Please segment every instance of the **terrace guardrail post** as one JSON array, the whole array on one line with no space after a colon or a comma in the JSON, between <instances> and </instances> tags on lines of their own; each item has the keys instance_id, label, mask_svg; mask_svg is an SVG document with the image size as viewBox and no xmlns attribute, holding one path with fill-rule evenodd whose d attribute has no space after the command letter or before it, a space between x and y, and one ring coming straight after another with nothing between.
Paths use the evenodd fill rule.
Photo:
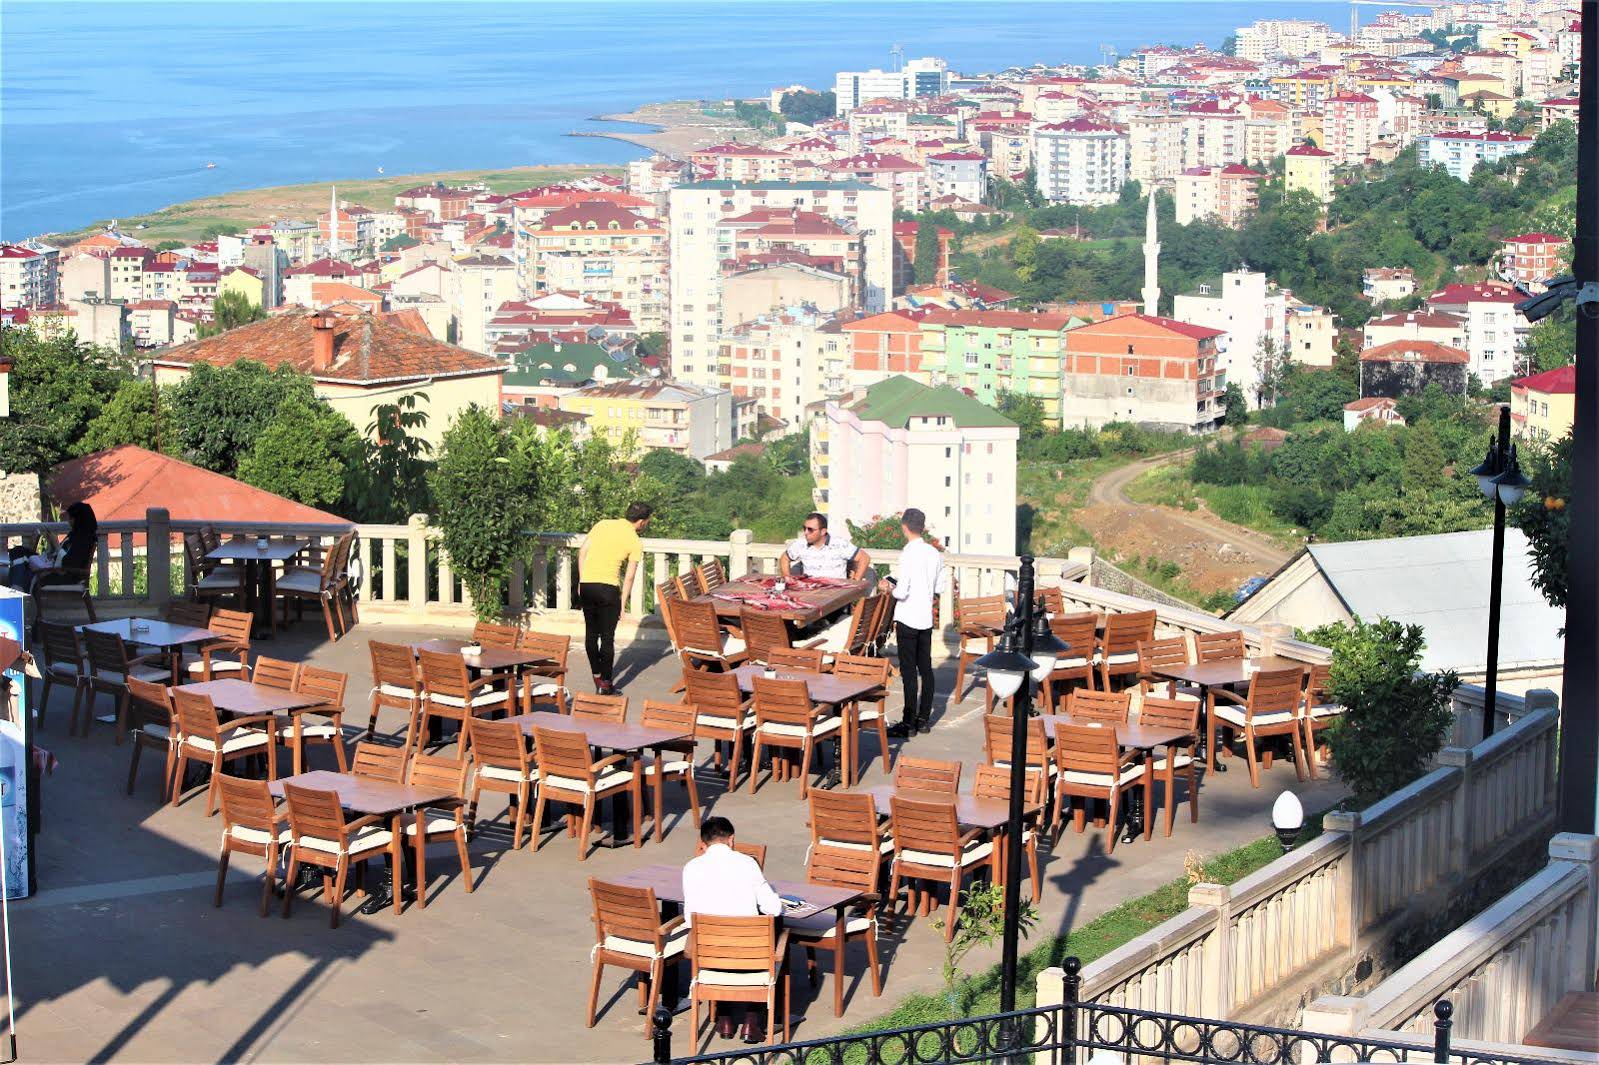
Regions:
<instances>
[{"instance_id":1,"label":"terrace guardrail post","mask_svg":"<svg viewBox=\"0 0 1599 1065\"><path fill-rule=\"evenodd\" d=\"M732 577L742 576L749 571L750 560L749 547L753 540L753 532L748 529L736 529L729 535L730 556L727 574Z\"/></svg>"},{"instance_id":2,"label":"terrace guardrail post","mask_svg":"<svg viewBox=\"0 0 1599 1065\"><path fill-rule=\"evenodd\" d=\"M171 521L168 508L147 508L146 515L147 527L146 558L147 566L146 579L147 585L146 596L150 605L158 609L166 606L171 601Z\"/></svg>"},{"instance_id":3,"label":"terrace guardrail post","mask_svg":"<svg viewBox=\"0 0 1599 1065\"><path fill-rule=\"evenodd\" d=\"M427 540L428 518L425 514L410 515L407 524L407 600L412 612L425 613L428 601Z\"/></svg>"},{"instance_id":4,"label":"terrace guardrail post","mask_svg":"<svg viewBox=\"0 0 1599 1065\"><path fill-rule=\"evenodd\" d=\"M1452 812L1451 845L1446 848L1447 860L1454 864L1453 872L1458 882L1470 876L1473 850L1470 814L1473 790L1473 752L1466 748L1448 747L1438 753L1438 765L1458 770L1455 790L1452 799Z\"/></svg>"},{"instance_id":5,"label":"terrace guardrail post","mask_svg":"<svg viewBox=\"0 0 1599 1065\"><path fill-rule=\"evenodd\" d=\"M1447 999L1440 999L1434 1006L1435 1020L1434 1062L1440 1065L1446 1065L1450 1058L1450 1034L1452 1027L1453 1004Z\"/></svg>"},{"instance_id":6,"label":"terrace guardrail post","mask_svg":"<svg viewBox=\"0 0 1599 1065\"><path fill-rule=\"evenodd\" d=\"M652 1018L652 1060L655 1065L670 1065L672 1058L672 1035L671 1030L672 1012L664 1007L657 1007Z\"/></svg>"},{"instance_id":7,"label":"terrace guardrail post","mask_svg":"<svg viewBox=\"0 0 1599 1065\"><path fill-rule=\"evenodd\" d=\"M1069 1065L1075 1065L1077 1057L1078 1031L1078 1004L1080 996L1082 963L1078 957L1070 956L1065 960L1064 967L1065 974L1060 1039L1064 1050L1059 1059Z\"/></svg>"},{"instance_id":8,"label":"terrace guardrail post","mask_svg":"<svg viewBox=\"0 0 1599 1065\"><path fill-rule=\"evenodd\" d=\"M1205 980L1201 993L1202 1013L1206 1016L1221 1019L1229 1018L1235 1002L1231 924L1231 887L1205 881L1189 888L1188 901L1191 907L1203 906L1215 909L1216 922L1203 955L1210 978Z\"/></svg>"},{"instance_id":9,"label":"terrace guardrail post","mask_svg":"<svg viewBox=\"0 0 1599 1065\"><path fill-rule=\"evenodd\" d=\"M1357 811L1331 811L1325 814L1323 823L1324 833L1340 832L1348 836L1349 848L1345 863L1345 873L1339 888L1337 906L1339 911L1333 917L1344 928L1351 958L1356 956L1360 948L1360 936L1364 926L1364 876L1360 843L1361 814Z\"/></svg>"}]
</instances>

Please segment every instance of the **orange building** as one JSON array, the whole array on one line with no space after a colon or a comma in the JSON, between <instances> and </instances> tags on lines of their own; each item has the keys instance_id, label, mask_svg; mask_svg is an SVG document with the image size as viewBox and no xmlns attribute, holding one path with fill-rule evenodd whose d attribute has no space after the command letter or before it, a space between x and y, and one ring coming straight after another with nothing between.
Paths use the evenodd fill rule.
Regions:
<instances>
[{"instance_id":1,"label":"orange building","mask_svg":"<svg viewBox=\"0 0 1599 1065\"><path fill-rule=\"evenodd\" d=\"M1217 367L1217 340L1225 332L1149 315L1127 314L1067 330L1062 410L1062 426L1098 427L1115 420L1198 432L1214 428L1223 417L1222 396L1226 387L1225 372Z\"/></svg>"},{"instance_id":2,"label":"orange building","mask_svg":"<svg viewBox=\"0 0 1599 1065\"><path fill-rule=\"evenodd\" d=\"M895 310L841 323L840 328L850 343L849 373L851 387L856 388L867 387L891 376L919 374L922 364L920 323L927 311Z\"/></svg>"}]
</instances>

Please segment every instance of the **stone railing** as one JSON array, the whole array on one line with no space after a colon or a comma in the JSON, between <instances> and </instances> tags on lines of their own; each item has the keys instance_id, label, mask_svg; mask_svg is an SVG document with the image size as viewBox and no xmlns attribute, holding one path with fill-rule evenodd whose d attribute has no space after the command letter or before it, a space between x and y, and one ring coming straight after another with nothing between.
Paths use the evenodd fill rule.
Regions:
<instances>
[{"instance_id":1,"label":"stone railing","mask_svg":"<svg viewBox=\"0 0 1599 1065\"><path fill-rule=\"evenodd\" d=\"M1499 1045L1519 1043L1567 992L1592 990L1595 961L1595 918L1599 911L1599 839L1591 835L1561 834L1550 840L1547 866L1361 996L1323 996L1306 1009L1304 1027L1330 1034L1368 1037L1431 1036L1434 1003L1445 997L1454 1005L1454 1037ZM1520 1054L1541 1057L1545 1050L1525 1048Z\"/></svg>"},{"instance_id":2,"label":"stone railing","mask_svg":"<svg viewBox=\"0 0 1599 1065\"><path fill-rule=\"evenodd\" d=\"M1352 971L1364 957L1381 956L1411 915L1435 909L1446 895L1459 890L1513 847L1531 841L1552 827L1555 809L1553 766L1558 710L1551 708L1532 713L1473 749L1445 749L1437 769L1364 811L1328 813L1321 836L1231 886L1201 883L1189 890L1190 909L1082 969L1083 999L1196 1016L1277 1020L1328 975ZM1051 968L1038 978L1039 1005L1061 1001L1063 973Z\"/></svg>"}]
</instances>

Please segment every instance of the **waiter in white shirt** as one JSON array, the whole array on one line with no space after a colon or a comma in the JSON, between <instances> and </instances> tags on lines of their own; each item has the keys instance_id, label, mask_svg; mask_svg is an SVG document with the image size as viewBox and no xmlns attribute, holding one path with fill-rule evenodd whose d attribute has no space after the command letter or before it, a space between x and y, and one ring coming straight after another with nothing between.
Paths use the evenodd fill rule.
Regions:
<instances>
[{"instance_id":1,"label":"waiter in white shirt","mask_svg":"<svg viewBox=\"0 0 1599 1065\"><path fill-rule=\"evenodd\" d=\"M726 817L714 816L705 819L701 828L701 853L685 865L682 873L685 922L691 924L695 913L719 916L777 916L783 913L782 900L766 881L760 867L753 858L734 850L735 835L734 826ZM746 1009L741 1037L745 1043L753 1044L763 1042L766 1028L765 1007L751 1005ZM725 1039L734 1035L735 1018L720 1005L716 1032Z\"/></svg>"},{"instance_id":2,"label":"waiter in white shirt","mask_svg":"<svg viewBox=\"0 0 1599 1065\"><path fill-rule=\"evenodd\" d=\"M934 690L934 675L931 660L931 646L933 635L933 604L943 577L942 554L925 539L926 519L921 509L909 508L902 515L902 530L908 543L901 552L897 574L880 581L880 591L892 595L896 601L895 615L898 656L904 695L902 721L890 729L891 736L906 737L929 731Z\"/></svg>"}]
</instances>

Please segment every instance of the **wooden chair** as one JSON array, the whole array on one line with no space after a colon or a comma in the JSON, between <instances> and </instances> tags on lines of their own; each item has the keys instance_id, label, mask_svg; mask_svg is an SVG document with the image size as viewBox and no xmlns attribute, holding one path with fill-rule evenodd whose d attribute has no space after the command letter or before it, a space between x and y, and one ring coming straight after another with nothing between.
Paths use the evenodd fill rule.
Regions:
<instances>
[{"instance_id":1,"label":"wooden chair","mask_svg":"<svg viewBox=\"0 0 1599 1065\"><path fill-rule=\"evenodd\" d=\"M147 747L164 752L164 768L160 795L162 804L169 800L179 732L167 685L128 678L127 685L132 746L126 792L132 794L142 751Z\"/></svg>"},{"instance_id":2,"label":"wooden chair","mask_svg":"<svg viewBox=\"0 0 1599 1065\"><path fill-rule=\"evenodd\" d=\"M688 733L690 738L684 741L655 748L651 762L643 767L644 783L652 790L653 834L657 840L664 838L663 799L665 783L676 780L685 786L690 811L696 828L701 822L701 810L694 773L696 748L696 708L688 704L675 704L645 700L640 724L646 727L657 727Z\"/></svg>"},{"instance_id":3,"label":"wooden chair","mask_svg":"<svg viewBox=\"0 0 1599 1065\"><path fill-rule=\"evenodd\" d=\"M692 964L691 1000L693 1012L693 1029L698 1040L700 1029L699 1008L702 1001L710 1005L709 1017L714 1018L716 1003L727 1002L763 1004L768 1012L767 1042L773 1041L780 1010L784 1042L789 1039L789 991L783 975L790 933L778 930L774 916L730 917L694 914L689 951Z\"/></svg>"},{"instance_id":4,"label":"wooden chair","mask_svg":"<svg viewBox=\"0 0 1599 1065\"><path fill-rule=\"evenodd\" d=\"M493 647L505 649L513 649L518 647L521 634L520 626L512 624L501 624L478 620L474 625L472 640L484 647Z\"/></svg>"},{"instance_id":5,"label":"wooden chair","mask_svg":"<svg viewBox=\"0 0 1599 1065\"><path fill-rule=\"evenodd\" d=\"M249 612L240 610L218 609L212 612L206 627L216 635L216 639L198 646L195 653L181 656L178 673L192 683L228 678L247 681L251 679L249 657L254 616Z\"/></svg>"},{"instance_id":6,"label":"wooden chair","mask_svg":"<svg viewBox=\"0 0 1599 1065\"><path fill-rule=\"evenodd\" d=\"M853 654L840 654L834 659L832 672L837 676L868 680L878 685L876 693L867 693L843 707L847 725L847 749L849 753L844 769L844 786L851 787L859 775L859 741L862 724L875 728L884 769L892 769L892 756L885 717L885 711L889 682L889 666L886 659Z\"/></svg>"},{"instance_id":7,"label":"wooden chair","mask_svg":"<svg viewBox=\"0 0 1599 1065\"><path fill-rule=\"evenodd\" d=\"M891 836L884 832L872 796L864 793L817 790L810 793L811 831L811 847L827 846L875 855L880 860L892 853L893 843Z\"/></svg>"},{"instance_id":8,"label":"wooden chair","mask_svg":"<svg viewBox=\"0 0 1599 1065\"><path fill-rule=\"evenodd\" d=\"M1041 881L1037 853L1038 838L1047 797L1048 775L1028 773L1025 800L1039 807L1037 811L1024 817L1022 843L1031 881L1032 901L1036 906L1041 896ZM973 791L974 797L1008 803L1011 792L1011 777L1009 767L988 764L977 767ZM1008 873L1007 856L1004 849L1010 845L1008 830L1002 830L999 837L1001 848L994 865L998 873L997 881L1003 883Z\"/></svg>"},{"instance_id":9,"label":"wooden chair","mask_svg":"<svg viewBox=\"0 0 1599 1065\"><path fill-rule=\"evenodd\" d=\"M426 845L449 840L454 842L466 893L474 891L467 841L467 825L465 819L465 790L469 763L466 757L446 757L418 754L411 761L406 780L412 786L450 790L452 797L417 812L404 828L407 840L413 847L417 904L419 909L426 909Z\"/></svg>"},{"instance_id":10,"label":"wooden chair","mask_svg":"<svg viewBox=\"0 0 1599 1065\"><path fill-rule=\"evenodd\" d=\"M1043 720L1034 718L1027 721L1025 741L1025 771L1030 779L1035 777L1044 783L1046 791L1053 778L1054 762ZM985 764L1009 773L1011 762L1014 727L1012 717L1007 714L991 714L984 717Z\"/></svg>"},{"instance_id":11,"label":"wooden chair","mask_svg":"<svg viewBox=\"0 0 1599 1065\"><path fill-rule=\"evenodd\" d=\"M1130 691L1114 692L1104 691L1074 690L1068 697L1066 711L1074 723L1079 725L1091 722L1117 726L1126 725L1129 721L1131 695Z\"/></svg>"},{"instance_id":12,"label":"wooden chair","mask_svg":"<svg viewBox=\"0 0 1599 1065\"><path fill-rule=\"evenodd\" d=\"M212 608L206 603L185 600L173 600L162 609L162 619L172 624L204 629L208 627Z\"/></svg>"},{"instance_id":13,"label":"wooden chair","mask_svg":"<svg viewBox=\"0 0 1599 1065\"><path fill-rule=\"evenodd\" d=\"M881 975L877 947L878 926L877 913L880 863L876 854L824 844L812 846L807 858L806 879L809 883L856 890L862 893L862 904L856 909L843 915L842 937L836 913L825 911L806 918L785 919L784 925L792 944L805 948L808 972L813 986L819 985L816 962L817 950L830 950L833 955L834 1004L836 1017L842 1015L846 949L851 940L865 943L874 997L881 995Z\"/></svg>"},{"instance_id":14,"label":"wooden chair","mask_svg":"<svg viewBox=\"0 0 1599 1065\"><path fill-rule=\"evenodd\" d=\"M40 621L37 627L40 639L42 683L37 708L36 723L42 731L52 685L70 685L73 691L73 700L69 718L68 736L76 731L80 704L87 692L92 703L93 691L83 645L74 626L69 624Z\"/></svg>"},{"instance_id":15,"label":"wooden chair","mask_svg":"<svg viewBox=\"0 0 1599 1065\"><path fill-rule=\"evenodd\" d=\"M617 724L625 724L628 708L628 697L620 694L608 695L580 692L573 695L571 710L571 717L578 719Z\"/></svg>"},{"instance_id":16,"label":"wooden chair","mask_svg":"<svg viewBox=\"0 0 1599 1065\"><path fill-rule=\"evenodd\" d=\"M693 568L677 577L685 599L695 599L707 593L704 585L702 576L698 568Z\"/></svg>"},{"instance_id":17,"label":"wooden chair","mask_svg":"<svg viewBox=\"0 0 1599 1065\"><path fill-rule=\"evenodd\" d=\"M1045 704L1053 709L1066 695L1073 681L1082 681L1085 687L1092 688L1094 684L1094 650L1096 646L1099 615L1092 611L1064 616L1058 615L1049 621L1053 634L1068 645L1068 649L1058 657L1053 671L1045 682Z\"/></svg>"},{"instance_id":18,"label":"wooden chair","mask_svg":"<svg viewBox=\"0 0 1599 1065\"><path fill-rule=\"evenodd\" d=\"M301 667L299 663L262 656L256 660L253 682L259 685L282 691L294 692Z\"/></svg>"},{"instance_id":19,"label":"wooden chair","mask_svg":"<svg viewBox=\"0 0 1599 1065\"><path fill-rule=\"evenodd\" d=\"M340 772L348 770L342 723L348 674L310 665L302 665L295 686L295 692L320 699L318 705L296 713L297 738L304 743L322 743L331 747ZM308 715L325 720L306 721Z\"/></svg>"},{"instance_id":20,"label":"wooden chair","mask_svg":"<svg viewBox=\"0 0 1599 1065\"><path fill-rule=\"evenodd\" d=\"M1155 610L1109 614L1105 619L1104 634L1098 651L1097 664L1101 690L1110 690L1113 678L1135 677L1139 671L1138 644L1153 641L1157 615Z\"/></svg>"},{"instance_id":21,"label":"wooden chair","mask_svg":"<svg viewBox=\"0 0 1599 1065\"><path fill-rule=\"evenodd\" d=\"M674 654L682 658L683 646L676 627L674 606L682 601L681 592L676 580L668 580L655 585L655 602ZM685 690L681 679L671 690L674 694Z\"/></svg>"},{"instance_id":22,"label":"wooden chair","mask_svg":"<svg viewBox=\"0 0 1599 1065\"><path fill-rule=\"evenodd\" d=\"M742 841L736 841L732 849L738 853L752 858L764 872L764 865L767 852L767 845Z\"/></svg>"},{"instance_id":23,"label":"wooden chair","mask_svg":"<svg viewBox=\"0 0 1599 1065\"><path fill-rule=\"evenodd\" d=\"M137 679L152 683L170 684L172 680L171 657L162 652L133 656L128 653L128 645L116 634L85 630L83 636L91 672L87 679L88 696L83 735L87 736L93 717L93 703L96 695L105 694L114 697L117 706L115 743L120 744L129 731L128 714L129 695L126 685L128 679Z\"/></svg>"},{"instance_id":24,"label":"wooden chair","mask_svg":"<svg viewBox=\"0 0 1599 1065\"><path fill-rule=\"evenodd\" d=\"M471 679L463 656L456 652L435 652L422 650L417 652L422 692L421 713L415 739L416 750L422 749L427 744L428 726L433 718L457 721L464 731L468 719L488 714L507 705L508 693L500 684L501 678L487 676Z\"/></svg>"},{"instance_id":25,"label":"wooden chair","mask_svg":"<svg viewBox=\"0 0 1599 1065\"><path fill-rule=\"evenodd\" d=\"M896 797L891 800L891 823L895 846L889 900L897 900L901 880L912 880L948 885L950 912L945 921L946 942L952 940L960 909L960 888L967 870L990 863L995 848L980 829L960 833L953 802L922 802ZM913 890L913 913L930 914L936 905L932 890Z\"/></svg>"},{"instance_id":26,"label":"wooden chair","mask_svg":"<svg viewBox=\"0 0 1599 1065\"><path fill-rule=\"evenodd\" d=\"M958 761L946 761L911 757L902 754L896 762L893 779L894 788L901 789L945 793L952 797L958 793L963 764Z\"/></svg>"},{"instance_id":27,"label":"wooden chair","mask_svg":"<svg viewBox=\"0 0 1599 1065\"><path fill-rule=\"evenodd\" d=\"M267 917L274 889L280 849L290 846L293 833L286 823L287 811L278 807L270 792L268 782L223 775L218 777L223 828L213 906L220 909L231 855L236 852L262 858L264 862L264 877L259 904L259 916Z\"/></svg>"},{"instance_id":28,"label":"wooden chair","mask_svg":"<svg viewBox=\"0 0 1599 1065\"><path fill-rule=\"evenodd\" d=\"M1068 805L1072 806L1074 830L1080 833L1084 830L1086 807L1070 801L1074 799L1107 801L1108 806L1107 854L1113 853L1117 839L1122 793L1130 787L1143 786L1146 812L1150 809L1150 785L1142 758L1136 752L1124 753L1119 744L1115 727L1108 725L1057 725L1055 741L1056 767L1056 800L1053 828L1057 840L1063 825L1063 814Z\"/></svg>"},{"instance_id":29,"label":"wooden chair","mask_svg":"<svg viewBox=\"0 0 1599 1065\"><path fill-rule=\"evenodd\" d=\"M1066 614L1065 603L1062 589L1058 586L1036 587L1036 599L1042 604L1044 613L1051 617L1056 617Z\"/></svg>"},{"instance_id":30,"label":"wooden chair","mask_svg":"<svg viewBox=\"0 0 1599 1065\"><path fill-rule=\"evenodd\" d=\"M369 720L365 733L366 740L371 741L375 736L379 710L384 707L401 710L407 714L405 745L408 749L413 744L420 721L422 702L422 688L415 655L408 645L369 641L369 649L374 684L370 692Z\"/></svg>"},{"instance_id":31,"label":"wooden chair","mask_svg":"<svg viewBox=\"0 0 1599 1065\"><path fill-rule=\"evenodd\" d=\"M567 663L572 639L570 635L524 630L520 636L516 647L543 655L553 660L551 664L527 666L523 671L523 705L525 710L532 711L535 701L548 699L555 703L557 711L564 714L569 712L569 696L566 686Z\"/></svg>"},{"instance_id":32,"label":"wooden chair","mask_svg":"<svg viewBox=\"0 0 1599 1065\"><path fill-rule=\"evenodd\" d=\"M1239 629L1214 633L1197 633L1194 637L1196 661L1202 663L1225 660L1243 659L1248 657L1243 634Z\"/></svg>"},{"instance_id":33,"label":"wooden chair","mask_svg":"<svg viewBox=\"0 0 1599 1065\"><path fill-rule=\"evenodd\" d=\"M755 723L750 701L740 690L737 678L729 673L709 673L685 668L686 702L696 708L696 728L698 737L718 744L714 757L718 767L724 763L719 744L725 742L732 745L727 770L729 791L736 787L743 748Z\"/></svg>"},{"instance_id":34,"label":"wooden chair","mask_svg":"<svg viewBox=\"0 0 1599 1065\"><path fill-rule=\"evenodd\" d=\"M615 885L590 877L589 886L593 907L596 942L591 954L593 968L586 1021L587 1028L594 1028L603 971L608 964L641 974L639 985L640 1004L646 1018L645 1029L649 1033L666 966L675 965L685 952L689 941L690 929L680 914L662 923L657 899L652 888Z\"/></svg>"},{"instance_id":35,"label":"wooden chair","mask_svg":"<svg viewBox=\"0 0 1599 1065\"><path fill-rule=\"evenodd\" d=\"M744 608L740 613L740 627L745 645L745 661L766 663L772 650L788 650L792 645L787 623L783 618L767 611Z\"/></svg>"},{"instance_id":36,"label":"wooden chair","mask_svg":"<svg viewBox=\"0 0 1599 1065\"><path fill-rule=\"evenodd\" d=\"M351 866L386 854L392 870L402 869L401 840L385 826L385 818L371 814L347 823L336 793L284 783L284 795L292 838L283 909L285 919L290 915L298 871L302 863L323 868L323 896L331 905L330 925L338 928L347 877ZM395 890L393 894L394 913L401 912L403 891Z\"/></svg>"},{"instance_id":37,"label":"wooden chair","mask_svg":"<svg viewBox=\"0 0 1599 1065\"><path fill-rule=\"evenodd\" d=\"M172 804L179 804L187 761L192 760L206 764L211 771L207 796L207 816L214 815L223 768L230 762L265 754L268 780L276 778L276 718L270 714L237 716L224 723L209 696L189 692L180 687L172 689L171 695L179 727L179 738L173 775Z\"/></svg>"},{"instance_id":38,"label":"wooden chair","mask_svg":"<svg viewBox=\"0 0 1599 1065\"><path fill-rule=\"evenodd\" d=\"M408 748L362 741L356 744L354 758L349 771L354 775L399 785L405 781L411 753Z\"/></svg>"},{"instance_id":39,"label":"wooden chair","mask_svg":"<svg viewBox=\"0 0 1599 1065\"><path fill-rule=\"evenodd\" d=\"M306 601L314 601L320 606L327 629L329 640L336 641L348 630L344 627L341 607L342 587L346 582L346 572L355 534L351 532L340 537L324 556L320 570L291 569L278 578L275 584L275 594L282 602L283 621L287 623L287 614L290 601L300 604Z\"/></svg>"},{"instance_id":40,"label":"wooden chair","mask_svg":"<svg viewBox=\"0 0 1599 1065\"><path fill-rule=\"evenodd\" d=\"M467 744L474 770L467 819L475 825L481 793L486 791L507 795L515 800L512 849L519 849L530 808L533 789L540 779L540 774L530 754L527 741L519 725L513 722L473 719L467 726ZM541 821L534 821L533 834L535 841Z\"/></svg>"},{"instance_id":41,"label":"wooden chair","mask_svg":"<svg viewBox=\"0 0 1599 1065\"><path fill-rule=\"evenodd\" d=\"M582 812L578 838L580 861L586 861L595 810L599 802L626 791L630 799L633 825L642 825L641 776L628 768L626 756L618 754L596 760L582 734L535 727L534 735L536 758L540 779L534 818L536 851L541 842L537 837L537 827L542 825L547 804L552 802L581 807ZM635 849L642 845L644 833L636 830L632 836Z\"/></svg>"},{"instance_id":42,"label":"wooden chair","mask_svg":"<svg viewBox=\"0 0 1599 1065\"><path fill-rule=\"evenodd\" d=\"M189 598L202 602L206 602L229 597L237 603L243 602L244 567L240 565L220 565L204 556L219 545L221 540L208 544L198 532L184 535L184 549L189 571Z\"/></svg>"},{"instance_id":43,"label":"wooden chair","mask_svg":"<svg viewBox=\"0 0 1599 1065\"><path fill-rule=\"evenodd\" d=\"M1319 751L1326 751L1325 747L1318 747L1317 734L1332 724L1346 712L1346 708L1333 701L1328 691L1330 679L1330 666L1317 664L1310 667L1307 674L1302 719L1304 725L1306 758L1311 779L1316 779Z\"/></svg>"},{"instance_id":44,"label":"wooden chair","mask_svg":"<svg viewBox=\"0 0 1599 1065\"><path fill-rule=\"evenodd\" d=\"M821 637L819 641L808 645L819 647L828 662L842 655L865 656L870 649L874 623L885 595L874 594L856 602L848 617L830 627Z\"/></svg>"},{"instance_id":45,"label":"wooden chair","mask_svg":"<svg viewBox=\"0 0 1599 1065\"><path fill-rule=\"evenodd\" d=\"M1157 674L1156 669L1180 667L1191 664L1187 638L1182 635L1168 638L1141 642L1138 646L1139 664L1139 687L1141 694L1147 697L1160 685L1165 685L1164 698L1192 702L1197 706L1199 702L1198 690Z\"/></svg>"},{"instance_id":46,"label":"wooden chair","mask_svg":"<svg viewBox=\"0 0 1599 1065\"><path fill-rule=\"evenodd\" d=\"M756 724L752 736L750 794L756 793L759 775L760 754L764 746L799 751L801 755L800 776L800 798L805 798L809 790L808 780L813 753L818 742L837 737L842 741L842 718L812 703L805 681L773 679L760 676L754 678L753 708ZM780 760L774 755L772 761L773 779L783 779ZM845 753L841 743L840 757Z\"/></svg>"},{"instance_id":47,"label":"wooden chair","mask_svg":"<svg viewBox=\"0 0 1599 1065\"><path fill-rule=\"evenodd\" d=\"M713 592L717 588L728 582L724 568L720 558L711 558L706 561L696 568L701 588L707 593Z\"/></svg>"},{"instance_id":48,"label":"wooden chair","mask_svg":"<svg viewBox=\"0 0 1599 1065\"><path fill-rule=\"evenodd\" d=\"M1006 621L1006 604L1003 595L958 599L956 603L956 622L959 635L959 650L957 680L955 687L955 701L963 700L965 691L964 681L969 663L993 650L996 638Z\"/></svg>"},{"instance_id":49,"label":"wooden chair","mask_svg":"<svg viewBox=\"0 0 1599 1065\"><path fill-rule=\"evenodd\" d=\"M823 652L818 648L791 648L772 648L768 653L766 663L769 668L780 670L789 670L821 673L824 667Z\"/></svg>"},{"instance_id":50,"label":"wooden chair","mask_svg":"<svg viewBox=\"0 0 1599 1065\"><path fill-rule=\"evenodd\" d=\"M1305 779L1304 738L1300 718L1305 672L1304 668L1296 666L1279 670L1257 671L1251 677L1246 696L1242 699L1222 688L1211 688L1212 705L1207 724L1212 761L1210 768L1214 769L1214 754L1218 724L1243 732L1252 786L1258 789L1260 767L1256 757L1259 741L1272 736L1285 735L1290 737L1297 775L1300 780Z\"/></svg>"},{"instance_id":51,"label":"wooden chair","mask_svg":"<svg viewBox=\"0 0 1599 1065\"><path fill-rule=\"evenodd\" d=\"M728 671L748 658L744 639L723 634L714 609L710 604L691 602L686 599L672 604L671 609L680 646L680 656L687 668L699 671Z\"/></svg>"},{"instance_id":52,"label":"wooden chair","mask_svg":"<svg viewBox=\"0 0 1599 1065\"><path fill-rule=\"evenodd\" d=\"M1199 785L1194 747L1197 742L1199 705L1197 701L1146 696L1140 708L1139 723L1146 726L1186 729L1190 737L1186 742L1170 745L1153 762L1154 778L1163 785L1164 835L1171 837L1177 799L1176 778L1180 771L1185 779L1186 792L1192 823L1197 823ZM1145 812L1146 838L1153 833L1153 807L1148 807Z\"/></svg>"}]
</instances>

